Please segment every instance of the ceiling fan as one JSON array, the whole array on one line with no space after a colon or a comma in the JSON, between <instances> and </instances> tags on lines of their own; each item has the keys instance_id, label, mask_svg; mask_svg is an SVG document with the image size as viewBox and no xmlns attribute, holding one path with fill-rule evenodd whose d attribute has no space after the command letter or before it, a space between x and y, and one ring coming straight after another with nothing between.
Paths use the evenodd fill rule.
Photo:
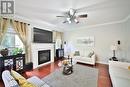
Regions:
<instances>
[{"instance_id":1,"label":"ceiling fan","mask_svg":"<svg viewBox=\"0 0 130 87\"><path fill-rule=\"evenodd\" d=\"M61 17L65 18L65 21L62 23L67 23L71 24L72 22L79 23L79 20L77 19L82 18L87 18L88 15L86 14L76 15L77 11L78 10L70 8L69 11L66 12L64 16L55 16L57 17Z\"/></svg>"}]
</instances>

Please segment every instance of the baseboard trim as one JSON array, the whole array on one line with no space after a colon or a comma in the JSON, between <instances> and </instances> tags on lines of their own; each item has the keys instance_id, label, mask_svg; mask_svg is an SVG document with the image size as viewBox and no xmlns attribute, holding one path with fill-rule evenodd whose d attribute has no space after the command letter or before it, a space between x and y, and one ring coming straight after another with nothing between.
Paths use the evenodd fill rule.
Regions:
<instances>
[{"instance_id":1,"label":"baseboard trim","mask_svg":"<svg viewBox=\"0 0 130 87\"><path fill-rule=\"evenodd\" d=\"M100 61L96 61L96 63L104 64L108 65L108 63L106 62Z\"/></svg>"}]
</instances>

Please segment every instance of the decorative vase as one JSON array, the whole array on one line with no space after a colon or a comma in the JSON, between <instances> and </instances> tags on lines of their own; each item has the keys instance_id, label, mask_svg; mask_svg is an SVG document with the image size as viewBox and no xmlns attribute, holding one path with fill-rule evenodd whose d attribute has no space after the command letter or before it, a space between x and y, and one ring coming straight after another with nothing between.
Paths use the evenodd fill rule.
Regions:
<instances>
[{"instance_id":1,"label":"decorative vase","mask_svg":"<svg viewBox=\"0 0 130 87\"><path fill-rule=\"evenodd\" d=\"M8 56L8 49L6 47L4 50L3 48L0 52L3 57Z\"/></svg>"}]
</instances>

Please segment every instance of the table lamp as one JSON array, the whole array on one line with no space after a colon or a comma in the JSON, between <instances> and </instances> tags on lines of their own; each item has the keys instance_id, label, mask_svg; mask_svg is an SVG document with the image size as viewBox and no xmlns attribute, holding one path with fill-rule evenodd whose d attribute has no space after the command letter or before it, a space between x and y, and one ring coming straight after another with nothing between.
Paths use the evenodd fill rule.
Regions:
<instances>
[{"instance_id":1,"label":"table lamp","mask_svg":"<svg viewBox=\"0 0 130 87\"><path fill-rule=\"evenodd\" d=\"M115 53L116 50L118 49L116 45L112 45L111 48L112 52L113 50L113 55L112 59L115 60L117 60Z\"/></svg>"}]
</instances>

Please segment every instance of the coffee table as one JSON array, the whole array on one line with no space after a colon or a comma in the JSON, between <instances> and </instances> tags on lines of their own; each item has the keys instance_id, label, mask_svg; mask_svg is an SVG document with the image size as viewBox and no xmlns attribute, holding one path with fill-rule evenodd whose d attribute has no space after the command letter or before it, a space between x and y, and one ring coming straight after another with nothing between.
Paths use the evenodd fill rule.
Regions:
<instances>
[{"instance_id":1,"label":"coffee table","mask_svg":"<svg viewBox=\"0 0 130 87\"><path fill-rule=\"evenodd\" d=\"M69 58L65 61L68 61L66 65L65 63L63 66L63 74L65 75L69 75L73 73L73 69L72 58Z\"/></svg>"}]
</instances>

